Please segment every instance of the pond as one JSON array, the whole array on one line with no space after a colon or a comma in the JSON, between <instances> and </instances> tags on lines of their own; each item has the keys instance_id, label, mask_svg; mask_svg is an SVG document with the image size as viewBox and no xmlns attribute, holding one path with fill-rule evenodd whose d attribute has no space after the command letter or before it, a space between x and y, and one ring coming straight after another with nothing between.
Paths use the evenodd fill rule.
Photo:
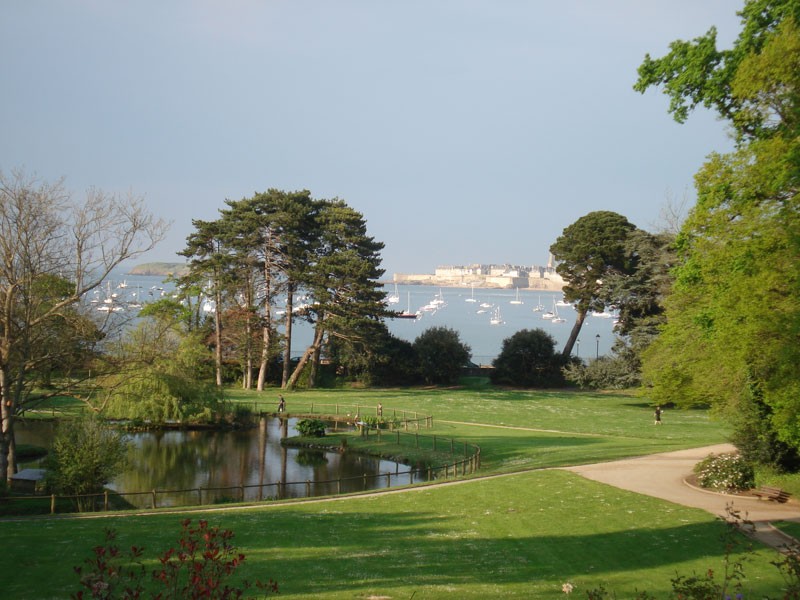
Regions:
<instances>
[{"instance_id":1,"label":"pond","mask_svg":"<svg viewBox=\"0 0 800 600\"><path fill-rule=\"evenodd\" d=\"M409 467L390 461L349 452L343 453L285 447L280 444L281 437L298 435L295 430L296 419L261 418L258 428L231 431L179 430L139 432L126 435L130 443L129 463L125 471L107 486L122 494L127 501L138 507L152 507L155 498L158 507L191 505L230 501L317 496L383 488L425 480L428 476L422 472L409 473ZM30 444L48 447L53 436L54 426L52 422L29 421L17 424L16 439L18 444ZM19 468L36 465L26 464Z\"/></svg>"}]
</instances>

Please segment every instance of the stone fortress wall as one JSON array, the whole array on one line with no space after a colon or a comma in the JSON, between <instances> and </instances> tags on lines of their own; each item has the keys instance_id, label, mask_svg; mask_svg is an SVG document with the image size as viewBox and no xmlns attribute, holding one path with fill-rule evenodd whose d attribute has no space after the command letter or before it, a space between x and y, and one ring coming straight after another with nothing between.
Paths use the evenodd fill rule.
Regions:
<instances>
[{"instance_id":1,"label":"stone fortress wall","mask_svg":"<svg viewBox=\"0 0 800 600\"><path fill-rule=\"evenodd\" d=\"M560 291L565 283L561 277L550 264L546 267L536 266L492 265L475 264L466 266L438 266L433 274L410 274L394 273L393 282L398 284L413 285L427 285L449 287L466 287L512 289L529 289L549 291Z\"/></svg>"}]
</instances>

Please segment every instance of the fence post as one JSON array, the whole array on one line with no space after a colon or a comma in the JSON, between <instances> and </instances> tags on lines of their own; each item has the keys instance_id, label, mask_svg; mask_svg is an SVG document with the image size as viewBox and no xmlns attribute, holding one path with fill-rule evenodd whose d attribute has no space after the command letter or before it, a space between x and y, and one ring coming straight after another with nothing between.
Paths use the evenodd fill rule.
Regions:
<instances>
[{"instance_id":1,"label":"fence post","mask_svg":"<svg viewBox=\"0 0 800 600\"><path fill-rule=\"evenodd\" d=\"M311 484L310 480L307 480L306 483L306 497L311 497L311 492L310 488Z\"/></svg>"},{"instance_id":2,"label":"fence post","mask_svg":"<svg viewBox=\"0 0 800 600\"><path fill-rule=\"evenodd\" d=\"M335 414L338 415L339 413L339 406L338 401L335 406Z\"/></svg>"},{"instance_id":3,"label":"fence post","mask_svg":"<svg viewBox=\"0 0 800 600\"><path fill-rule=\"evenodd\" d=\"M153 502L152 503L152 507L153 509L157 508L157 502L156 489L152 490L152 498Z\"/></svg>"},{"instance_id":4,"label":"fence post","mask_svg":"<svg viewBox=\"0 0 800 600\"><path fill-rule=\"evenodd\" d=\"M104 511L108 512L109 508L109 496L107 488L103 493L104 495Z\"/></svg>"},{"instance_id":5,"label":"fence post","mask_svg":"<svg viewBox=\"0 0 800 600\"><path fill-rule=\"evenodd\" d=\"M417 433L415 433L415 447L418 448L419 448L419 434Z\"/></svg>"},{"instance_id":6,"label":"fence post","mask_svg":"<svg viewBox=\"0 0 800 600\"><path fill-rule=\"evenodd\" d=\"M241 485L240 486L240 499L243 503L245 499L245 488L243 484Z\"/></svg>"},{"instance_id":7,"label":"fence post","mask_svg":"<svg viewBox=\"0 0 800 600\"><path fill-rule=\"evenodd\" d=\"M340 477L337 481L337 495L341 494L341 479Z\"/></svg>"},{"instance_id":8,"label":"fence post","mask_svg":"<svg viewBox=\"0 0 800 600\"><path fill-rule=\"evenodd\" d=\"M50 510L51 514L55 514L56 501L56 497L54 493L51 496L51 508Z\"/></svg>"},{"instance_id":9,"label":"fence post","mask_svg":"<svg viewBox=\"0 0 800 600\"><path fill-rule=\"evenodd\" d=\"M387 487L391 487L391 473L389 472L386 473L387 481Z\"/></svg>"},{"instance_id":10,"label":"fence post","mask_svg":"<svg viewBox=\"0 0 800 600\"><path fill-rule=\"evenodd\" d=\"M450 438L450 450L452 456L454 453L454 442L453 438Z\"/></svg>"},{"instance_id":11,"label":"fence post","mask_svg":"<svg viewBox=\"0 0 800 600\"><path fill-rule=\"evenodd\" d=\"M366 490L367 488L367 474L365 473L363 473L363 489Z\"/></svg>"},{"instance_id":12,"label":"fence post","mask_svg":"<svg viewBox=\"0 0 800 600\"><path fill-rule=\"evenodd\" d=\"M433 451L435 452L437 448L436 443L436 435L434 435L433 438Z\"/></svg>"},{"instance_id":13,"label":"fence post","mask_svg":"<svg viewBox=\"0 0 800 600\"><path fill-rule=\"evenodd\" d=\"M202 506L202 490L201 488L197 488L198 498L198 505Z\"/></svg>"}]
</instances>

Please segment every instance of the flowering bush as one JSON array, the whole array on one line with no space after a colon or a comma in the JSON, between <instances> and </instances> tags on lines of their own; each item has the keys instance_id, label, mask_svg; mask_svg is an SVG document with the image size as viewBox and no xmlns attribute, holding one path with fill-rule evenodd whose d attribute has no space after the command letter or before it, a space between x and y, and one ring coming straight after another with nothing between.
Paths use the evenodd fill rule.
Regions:
<instances>
[{"instance_id":1,"label":"flowering bush","mask_svg":"<svg viewBox=\"0 0 800 600\"><path fill-rule=\"evenodd\" d=\"M752 488L754 484L754 469L737 454L723 454L717 455L711 454L695 466L694 471L697 476L699 484L705 488L726 491L738 491Z\"/></svg>"}]
</instances>

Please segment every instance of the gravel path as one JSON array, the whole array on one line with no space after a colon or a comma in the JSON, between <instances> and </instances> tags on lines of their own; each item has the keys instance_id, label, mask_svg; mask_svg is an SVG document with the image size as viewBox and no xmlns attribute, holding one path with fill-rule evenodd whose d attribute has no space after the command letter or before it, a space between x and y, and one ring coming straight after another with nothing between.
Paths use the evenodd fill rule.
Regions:
<instances>
[{"instance_id":1,"label":"gravel path","mask_svg":"<svg viewBox=\"0 0 800 600\"><path fill-rule=\"evenodd\" d=\"M564 469L581 475L589 479L605 483L620 488L669 501L682 505L702 509L722 518L727 516L726 507L730 505L755 525L754 537L765 544L780 549L796 541L771 526L770 521L800 521L800 503L793 499L785 503L779 503L750 496L722 494L699 489L686 483L686 478L690 476L695 464L712 453L718 454L736 451L730 443L652 455L643 457L603 463L570 467Z\"/></svg>"}]
</instances>

